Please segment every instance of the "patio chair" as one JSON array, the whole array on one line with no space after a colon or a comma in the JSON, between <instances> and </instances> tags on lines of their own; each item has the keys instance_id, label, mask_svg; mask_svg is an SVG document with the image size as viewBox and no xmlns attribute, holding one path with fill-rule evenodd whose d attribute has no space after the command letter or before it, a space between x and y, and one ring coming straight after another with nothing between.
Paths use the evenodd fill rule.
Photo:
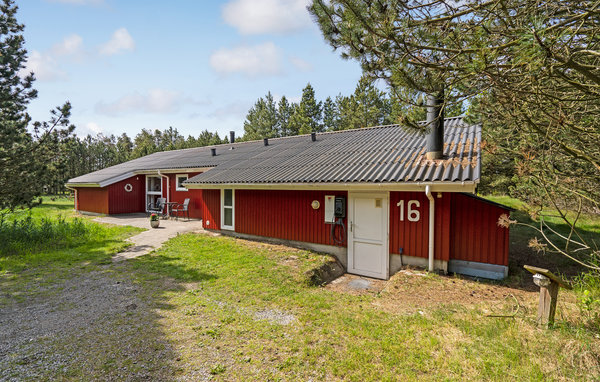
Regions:
<instances>
[{"instance_id":1,"label":"patio chair","mask_svg":"<svg viewBox=\"0 0 600 382\"><path fill-rule=\"evenodd\" d=\"M166 198L157 198L156 203L157 204L153 204L152 202L148 204L147 208L147 212L148 214L155 213L159 215L163 215L164 217L164 209L166 201Z\"/></svg>"},{"instance_id":2,"label":"patio chair","mask_svg":"<svg viewBox=\"0 0 600 382\"><path fill-rule=\"evenodd\" d=\"M181 212L183 216L187 216L187 220L189 221L189 208L190 198L186 198L182 204L177 204L173 206L173 207L172 211L175 215L177 221L178 219L179 212Z\"/></svg>"}]
</instances>

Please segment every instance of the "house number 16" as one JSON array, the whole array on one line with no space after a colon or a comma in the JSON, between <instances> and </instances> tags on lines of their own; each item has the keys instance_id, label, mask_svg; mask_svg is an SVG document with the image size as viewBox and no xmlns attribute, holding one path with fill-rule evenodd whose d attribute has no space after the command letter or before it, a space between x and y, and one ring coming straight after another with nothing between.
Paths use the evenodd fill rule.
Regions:
<instances>
[{"instance_id":1,"label":"house number 16","mask_svg":"<svg viewBox=\"0 0 600 382\"><path fill-rule=\"evenodd\" d=\"M408 221L415 222L420 221L420 212L416 208L420 208L420 202L417 200L410 200L407 204L408 213L407 214ZM400 221L404 221L404 200L400 200L397 204L400 208Z\"/></svg>"}]
</instances>

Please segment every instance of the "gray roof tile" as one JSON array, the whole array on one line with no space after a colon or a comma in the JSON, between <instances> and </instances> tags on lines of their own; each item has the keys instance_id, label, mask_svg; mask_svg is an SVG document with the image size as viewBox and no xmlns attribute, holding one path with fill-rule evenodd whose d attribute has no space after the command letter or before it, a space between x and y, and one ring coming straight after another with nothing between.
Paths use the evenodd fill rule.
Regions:
<instances>
[{"instance_id":1,"label":"gray roof tile","mask_svg":"<svg viewBox=\"0 0 600 382\"><path fill-rule=\"evenodd\" d=\"M461 117L445 119L444 158L439 160L425 160L425 137L395 125L384 126L318 134L314 143L308 135L269 139L269 145L265 147L262 140L216 146L217 156L211 157L210 147L204 147L156 153L72 179L67 183L102 183L131 172L158 169L213 167L208 171L188 179L187 184L341 183L364 182L370 183L399 182L479 181L481 167L481 125L466 125Z\"/></svg>"}]
</instances>

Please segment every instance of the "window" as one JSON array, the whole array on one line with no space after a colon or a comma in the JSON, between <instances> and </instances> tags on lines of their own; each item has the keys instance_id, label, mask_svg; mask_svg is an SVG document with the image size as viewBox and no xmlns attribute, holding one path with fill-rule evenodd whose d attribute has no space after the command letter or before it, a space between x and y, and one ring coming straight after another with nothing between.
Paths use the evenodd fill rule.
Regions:
<instances>
[{"instance_id":1,"label":"window","mask_svg":"<svg viewBox=\"0 0 600 382\"><path fill-rule=\"evenodd\" d=\"M234 205L235 201L234 190L230 189L222 189L221 192L221 202L222 206L221 211L221 228L223 229L234 230Z\"/></svg>"},{"instance_id":2,"label":"window","mask_svg":"<svg viewBox=\"0 0 600 382\"><path fill-rule=\"evenodd\" d=\"M187 191L188 189L183 186L182 183L188 179L188 175L186 174L179 174L177 175L176 176L176 190L179 191Z\"/></svg>"}]
</instances>

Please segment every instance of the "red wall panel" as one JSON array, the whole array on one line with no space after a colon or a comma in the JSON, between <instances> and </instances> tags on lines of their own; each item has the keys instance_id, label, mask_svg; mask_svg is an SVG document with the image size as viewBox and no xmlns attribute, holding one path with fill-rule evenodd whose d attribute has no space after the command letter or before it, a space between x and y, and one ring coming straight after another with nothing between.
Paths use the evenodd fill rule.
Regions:
<instances>
[{"instance_id":1,"label":"red wall panel","mask_svg":"<svg viewBox=\"0 0 600 382\"><path fill-rule=\"evenodd\" d=\"M104 214L109 214L108 197L108 189L96 187L91 188L85 187L79 187L77 190L77 210Z\"/></svg>"},{"instance_id":2,"label":"red wall panel","mask_svg":"<svg viewBox=\"0 0 600 382\"><path fill-rule=\"evenodd\" d=\"M331 225L324 222L324 205L325 195L343 196L347 199L347 192L287 190L235 190L235 232L260 236L278 238L288 240L330 245L334 244L330 236ZM310 206L313 200L318 200L321 204L319 209L315 210ZM343 223L347 225L346 218Z\"/></svg>"},{"instance_id":3,"label":"red wall panel","mask_svg":"<svg viewBox=\"0 0 600 382\"><path fill-rule=\"evenodd\" d=\"M118 214L144 212L145 210L145 175L137 175L132 177L108 186L108 192L109 214ZM127 192L124 187L129 183L131 186L131 191Z\"/></svg>"},{"instance_id":4,"label":"red wall panel","mask_svg":"<svg viewBox=\"0 0 600 382\"><path fill-rule=\"evenodd\" d=\"M220 230L220 190L210 189L212 190L201 190L201 203L203 219L203 225L205 229Z\"/></svg>"},{"instance_id":5,"label":"red wall panel","mask_svg":"<svg viewBox=\"0 0 600 382\"><path fill-rule=\"evenodd\" d=\"M390 192L390 246L389 253L399 255L401 247L404 255L428 258L429 218L429 200L424 192ZM440 193L434 192L435 204L435 239L434 244L435 258L447 261L449 259L450 247L449 227L451 194L447 193ZM418 221L408 221L408 202L414 200L419 202L419 207L412 207L420 212L420 217ZM403 200L404 210L404 215L401 221L401 208L397 204Z\"/></svg>"},{"instance_id":6,"label":"red wall panel","mask_svg":"<svg viewBox=\"0 0 600 382\"><path fill-rule=\"evenodd\" d=\"M451 253L451 259L488 263L508 266L509 229L497 226L498 218L503 214L509 214L509 210L496 205L465 194L454 194L451 203L451 229L450 233Z\"/></svg>"},{"instance_id":7,"label":"red wall panel","mask_svg":"<svg viewBox=\"0 0 600 382\"><path fill-rule=\"evenodd\" d=\"M190 189L186 191L177 191L176 182L176 175L188 174L188 179L200 173L198 172L189 173L168 174L169 180L169 200L172 202L183 203L186 198L190 198L189 213L190 218L202 219L202 194L201 190L195 189ZM163 180L163 195L166 199L166 180Z\"/></svg>"}]
</instances>

